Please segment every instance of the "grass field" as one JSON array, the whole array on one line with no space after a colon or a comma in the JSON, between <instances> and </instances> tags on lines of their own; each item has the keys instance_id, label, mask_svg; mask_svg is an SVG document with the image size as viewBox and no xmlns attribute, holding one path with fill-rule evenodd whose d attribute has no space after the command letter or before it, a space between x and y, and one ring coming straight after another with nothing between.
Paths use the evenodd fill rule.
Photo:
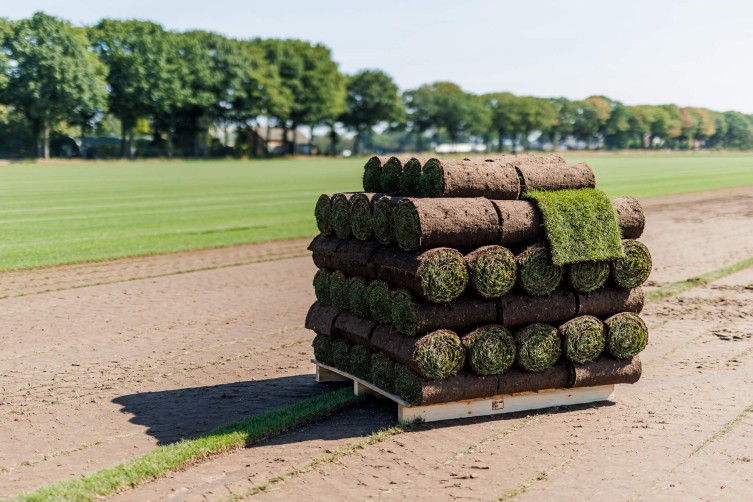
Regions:
<instances>
[{"instance_id":1,"label":"grass field","mask_svg":"<svg viewBox=\"0 0 753 502\"><path fill-rule=\"evenodd\" d=\"M0 269L4 270L297 237L314 235L313 208L318 195L324 192L359 190L363 159L314 159L304 160L29 164L0 165ZM753 184L753 154L698 154L616 155L568 155L568 161L587 161L596 171L599 186L611 195L627 194L644 197Z\"/></svg>"}]
</instances>

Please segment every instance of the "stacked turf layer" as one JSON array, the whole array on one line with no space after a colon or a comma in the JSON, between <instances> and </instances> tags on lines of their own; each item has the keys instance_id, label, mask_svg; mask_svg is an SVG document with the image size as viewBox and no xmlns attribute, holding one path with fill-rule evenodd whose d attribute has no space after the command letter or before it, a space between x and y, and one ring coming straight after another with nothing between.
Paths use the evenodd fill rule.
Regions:
<instances>
[{"instance_id":1,"label":"stacked turf layer","mask_svg":"<svg viewBox=\"0 0 753 502\"><path fill-rule=\"evenodd\" d=\"M641 205L631 197L608 198L596 188L593 174L586 164L567 165L561 157L520 155L472 161L387 157L370 159L364 170L364 192L320 196L314 211L320 233L309 246L318 270L313 282L317 300L307 316L306 326L317 334L313 344L316 360L355 375L416 405L559 387L575 387L635 382L641 376L638 355L647 344L647 327L638 315L643 307L643 285L651 269L651 255L639 240L645 223Z\"/></svg>"}]
</instances>

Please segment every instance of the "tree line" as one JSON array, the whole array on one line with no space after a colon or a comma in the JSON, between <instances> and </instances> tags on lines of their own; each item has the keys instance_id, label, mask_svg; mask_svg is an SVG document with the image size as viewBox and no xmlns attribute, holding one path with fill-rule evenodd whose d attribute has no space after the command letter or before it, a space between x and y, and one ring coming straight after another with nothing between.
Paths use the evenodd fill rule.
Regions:
<instances>
[{"instance_id":1,"label":"tree line","mask_svg":"<svg viewBox=\"0 0 753 502\"><path fill-rule=\"evenodd\" d=\"M555 149L564 142L587 148L660 148L683 149L708 148L753 148L753 116L734 111L723 112L671 104L630 106L600 95L580 100L518 96L505 92L478 95L467 92L452 82L435 82L402 92L390 76L379 70L364 70L352 75L343 75L327 47L299 40L259 39L240 40L205 31L175 32L149 21L103 19L94 26L77 27L64 20L40 12L16 22L0 18L0 155L51 157L50 143L57 137L119 135L118 156L132 158L138 155L169 156L264 156L256 126L266 123L281 128L285 152L297 154L296 129L328 130L320 151L335 155L346 141L355 154L380 147L379 136L391 135L393 150L423 151L433 142L475 142L495 151L527 149L531 139ZM209 134L212 129L232 128L236 137L232 149Z\"/></svg>"}]
</instances>

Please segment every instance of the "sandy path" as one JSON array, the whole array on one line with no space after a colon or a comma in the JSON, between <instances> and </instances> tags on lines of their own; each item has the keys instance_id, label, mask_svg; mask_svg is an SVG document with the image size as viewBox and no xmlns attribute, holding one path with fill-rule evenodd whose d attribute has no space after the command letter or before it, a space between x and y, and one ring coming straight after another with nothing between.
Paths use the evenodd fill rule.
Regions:
<instances>
[{"instance_id":1,"label":"sandy path","mask_svg":"<svg viewBox=\"0 0 753 502\"><path fill-rule=\"evenodd\" d=\"M0 299L5 326L0 354L0 497L109 465L151 449L156 444L200 433L236 418L279 406L328 390L310 379L310 333L302 328L303 315L313 299L310 282L314 269L305 253L305 240L301 240L0 274ZM735 333L751 332L749 317L726 318L751 300L750 276L745 273L648 309L653 341L646 355L646 375L640 385L620 390L618 405L597 410L585 408L568 413L427 427L371 447L334 465L291 481L265 496L292 494L307 479L320 494L360 497L384 492L386 497L419 496L442 481L448 494L466 494L466 485L491 486L496 493L483 489L483 497L502 495L530 478L535 481L528 490L533 496L544 484L536 479L542 470L566 462L546 477L554 483L560 470L567 481L569 469L585 469L592 457L599 476L599 452L608 444L613 454L633 448L629 469L640 469L643 459L667 448L679 455L691 450L693 441L738 415L750 398L731 382L751 378L751 357L747 352L731 370L706 357L710 369L696 369L691 362L701 357L698 346L724 357L747 350L752 341ZM653 284L662 284L706 272L753 255L753 188L650 200L645 203L649 224L644 239L654 254ZM122 495L127 500L159 499L171 494L182 500L194 494L225 496L344 444L394 421L394 410L384 405L372 405L248 450L219 459ZM631 437L646 424L676 416L664 446L640 447ZM426 476L425 469L511 427L514 431L472 451L477 462L491 462L489 469L473 467L467 454ZM710 445L672 471L673 477L717 461ZM507 450L518 452L511 475L488 482L495 469L511 469ZM605 491L624 479L616 471L614 479L600 483ZM672 496L659 481L651 496ZM751 420L744 416L734 430L743 432ZM674 396L669 404L660 397L667 390ZM722 295L718 303L699 295ZM713 415L698 414L701 407L716 411ZM575 450L584 452L574 461L568 454ZM727 452L722 439L711 444ZM705 398L681 399L692 392ZM585 437L573 436L574 425Z\"/></svg>"}]
</instances>

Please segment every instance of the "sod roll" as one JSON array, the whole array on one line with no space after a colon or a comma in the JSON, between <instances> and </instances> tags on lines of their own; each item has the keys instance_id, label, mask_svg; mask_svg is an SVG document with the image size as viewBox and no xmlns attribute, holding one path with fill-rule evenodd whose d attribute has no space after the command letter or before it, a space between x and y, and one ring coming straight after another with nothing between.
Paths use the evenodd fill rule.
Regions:
<instances>
[{"instance_id":1,"label":"sod roll","mask_svg":"<svg viewBox=\"0 0 753 502\"><path fill-rule=\"evenodd\" d=\"M562 280L564 273L564 267L552 263L549 250L544 244L535 244L528 247L515 257L518 263L518 284L522 290L529 294L538 296L550 294L558 287Z\"/></svg>"},{"instance_id":2,"label":"sod roll","mask_svg":"<svg viewBox=\"0 0 753 502\"><path fill-rule=\"evenodd\" d=\"M395 239L394 216L394 206L404 197L398 196L381 196L374 204L372 220L372 225L375 239L380 243L386 245L394 243Z\"/></svg>"},{"instance_id":3,"label":"sod roll","mask_svg":"<svg viewBox=\"0 0 753 502\"><path fill-rule=\"evenodd\" d=\"M383 191L381 185L381 177L383 165L389 160L389 156L372 156L366 163L364 167L363 182L363 187L365 192L379 192Z\"/></svg>"},{"instance_id":4,"label":"sod roll","mask_svg":"<svg viewBox=\"0 0 753 502\"><path fill-rule=\"evenodd\" d=\"M372 377L372 369L371 352L366 348L355 344L350 350L350 362L349 364L351 372L355 376L365 380L370 381Z\"/></svg>"},{"instance_id":5,"label":"sod roll","mask_svg":"<svg viewBox=\"0 0 753 502\"><path fill-rule=\"evenodd\" d=\"M370 314L375 321L381 324L390 324L392 321L392 293L388 283L382 280L374 280L369 285L367 289L367 300Z\"/></svg>"},{"instance_id":6,"label":"sod roll","mask_svg":"<svg viewBox=\"0 0 753 502\"><path fill-rule=\"evenodd\" d=\"M368 281L362 277L352 276L347 279L346 288L346 292L349 310L362 318L366 318L370 315L366 293L368 285Z\"/></svg>"},{"instance_id":7,"label":"sod roll","mask_svg":"<svg viewBox=\"0 0 753 502\"><path fill-rule=\"evenodd\" d=\"M317 334L312 342L312 348L313 346L315 360L320 363L329 366L333 366L333 357L331 337L321 334Z\"/></svg>"},{"instance_id":8,"label":"sod roll","mask_svg":"<svg viewBox=\"0 0 753 502\"><path fill-rule=\"evenodd\" d=\"M319 230L322 235L331 235L333 231L331 218L332 206L331 196L326 194L321 194L317 201L314 212L318 230Z\"/></svg>"},{"instance_id":9,"label":"sod roll","mask_svg":"<svg viewBox=\"0 0 753 502\"><path fill-rule=\"evenodd\" d=\"M517 277L517 262L514 255L507 248L496 245L482 246L464 257L470 274L471 287L476 294L484 298L498 298L510 292L515 284Z\"/></svg>"},{"instance_id":10,"label":"sod roll","mask_svg":"<svg viewBox=\"0 0 753 502\"><path fill-rule=\"evenodd\" d=\"M336 254L337 250L342 243L341 240L333 236L331 237L319 235L312 240L307 249L312 252L312 258L316 266L321 269L333 269L338 267L337 255Z\"/></svg>"},{"instance_id":11,"label":"sod roll","mask_svg":"<svg viewBox=\"0 0 753 502\"><path fill-rule=\"evenodd\" d=\"M637 199L627 196L615 197L611 198L612 203L618 215L623 239L637 239L642 235L645 225L645 216L641 205Z\"/></svg>"},{"instance_id":12,"label":"sod roll","mask_svg":"<svg viewBox=\"0 0 753 502\"><path fill-rule=\"evenodd\" d=\"M487 325L476 329L462 337L462 343L466 349L469 366L478 375L497 375L509 369L515 361L516 353L516 346L512 334L505 328L499 325Z\"/></svg>"},{"instance_id":13,"label":"sod roll","mask_svg":"<svg viewBox=\"0 0 753 502\"><path fill-rule=\"evenodd\" d=\"M568 189L594 188L596 185L594 173L586 163L568 164L558 155L546 155L538 158L538 162L521 162L516 165L520 178L522 191L527 192L537 190L548 191Z\"/></svg>"},{"instance_id":14,"label":"sod roll","mask_svg":"<svg viewBox=\"0 0 753 502\"><path fill-rule=\"evenodd\" d=\"M339 338L343 338L355 344L361 345L368 348L372 348L370 340L372 334L377 325L373 320L360 317L350 312L342 312L336 319L333 325L333 333Z\"/></svg>"},{"instance_id":15,"label":"sod roll","mask_svg":"<svg viewBox=\"0 0 753 502\"><path fill-rule=\"evenodd\" d=\"M560 289L547 296L533 296L525 294L515 293L504 296L499 301L502 323L505 327L512 328L534 323L559 323L568 320L576 315L577 307L576 295L571 290Z\"/></svg>"},{"instance_id":16,"label":"sod roll","mask_svg":"<svg viewBox=\"0 0 753 502\"><path fill-rule=\"evenodd\" d=\"M609 277L611 268L609 262L601 261L596 262L588 262L572 264L567 267L567 275L568 281L572 288L581 293L590 293L603 287Z\"/></svg>"},{"instance_id":17,"label":"sod roll","mask_svg":"<svg viewBox=\"0 0 753 502\"><path fill-rule=\"evenodd\" d=\"M373 254L372 264L378 268L380 278L394 285L407 288L425 299L437 303L444 303L457 299L466 289L468 282L468 272L462 255L459 251L449 248L437 248L417 253L407 253L394 248L380 248Z\"/></svg>"},{"instance_id":18,"label":"sod roll","mask_svg":"<svg viewBox=\"0 0 753 502\"><path fill-rule=\"evenodd\" d=\"M439 304L418 300L411 293L404 289L398 289L392 295L391 319L396 329L404 335L411 336L442 328L453 329L463 329L473 326L497 322L498 318L497 305L495 301L464 296L449 303Z\"/></svg>"},{"instance_id":19,"label":"sod roll","mask_svg":"<svg viewBox=\"0 0 753 502\"><path fill-rule=\"evenodd\" d=\"M376 268L371 262L372 257L380 246L376 241L361 241L354 239L350 239L342 241L341 245L337 248L336 255L337 268L341 270L348 275L358 275L370 280L377 279L377 272Z\"/></svg>"},{"instance_id":20,"label":"sod roll","mask_svg":"<svg viewBox=\"0 0 753 502\"><path fill-rule=\"evenodd\" d=\"M395 368L395 394L413 405L425 405L450 402L476 398L491 397L497 393L498 381L498 376L482 376L467 372L463 372L443 380L430 381L422 378L405 366L396 363Z\"/></svg>"},{"instance_id":21,"label":"sod roll","mask_svg":"<svg viewBox=\"0 0 753 502\"><path fill-rule=\"evenodd\" d=\"M517 353L516 361L519 367L527 371L534 372L543 371L555 365L561 353L561 341L557 329L550 325L541 323L537 323L525 327L518 331L516 335Z\"/></svg>"},{"instance_id":22,"label":"sod roll","mask_svg":"<svg viewBox=\"0 0 753 502\"><path fill-rule=\"evenodd\" d=\"M514 166L511 162L504 160L490 160L448 159L443 160L432 158L425 163L419 183L420 194L425 197L485 197L491 199L517 199L520 194L520 182Z\"/></svg>"},{"instance_id":23,"label":"sod roll","mask_svg":"<svg viewBox=\"0 0 753 502\"><path fill-rule=\"evenodd\" d=\"M499 376L498 394L511 394L520 392L535 391L550 389L563 388L567 386L568 380L568 370L564 364L557 364L540 372L529 372L516 368L512 368L502 375Z\"/></svg>"},{"instance_id":24,"label":"sod roll","mask_svg":"<svg viewBox=\"0 0 753 502\"><path fill-rule=\"evenodd\" d=\"M381 190L386 193L390 193L395 194L399 193L399 181L403 173L403 163L408 161L408 158L404 157L400 158L392 156L383 164L380 181L381 181Z\"/></svg>"},{"instance_id":25,"label":"sod roll","mask_svg":"<svg viewBox=\"0 0 753 502\"><path fill-rule=\"evenodd\" d=\"M615 359L628 359L638 354L646 347L648 340L648 330L643 320L637 314L627 312L617 314L604 321L607 331L607 350Z\"/></svg>"},{"instance_id":26,"label":"sod roll","mask_svg":"<svg viewBox=\"0 0 753 502\"><path fill-rule=\"evenodd\" d=\"M569 381L568 387L588 387L604 385L621 384L632 384L637 382L640 378L642 370L641 362L639 356L633 356L632 358L621 360L617 360L609 358L602 358L596 361L585 364L568 364Z\"/></svg>"},{"instance_id":27,"label":"sod roll","mask_svg":"<svg viewBox=\"0 0 753 502\"><path fill-rule=\"evenodd\" d=\"M623 245L625 249L625 257L615 261L612 266L612 276L615 283L622 288L632 288L642 285L648 278L652 268L652 260L648 248L641 242L634 240L624 240Z\"/></svg>"},{"instance_id":28,"label":"sod roll","mask_svg":"<svg viewBox=\"0 0 753 502\"><path fill-rule=\"evenodd\" d=\"M313 285L316 298L319 304L326 306L331 305L330 286L330 281L331 271L320 269L315 274L313 280Z\"/></svg>"},{"instance_id":29,"label":"sod roll","mask_svg":"<svg viewBox=\"0 0 753 502\"><path fill-rule=\"evenodd\" d=\"M332 358L334 367L349 373L351 372L350 363L350 353L352 344L346 340L337 338L332 341Z\"/></svg>"},{"instance_id":30,"label":"sod roll","mask_svg":"<svg viewBox=\"0 0 753 502\"><path fill-rule=\"evenodd\" d=\"M347 279L344 273L339 270L335 270L330 276L330 298L333 306L341 310L348 310L347 285Z\"/></svg>"},{"instance_id":31,"label":"sod roll","mask_svg":"<svg viewBox=\"0 0 753 502\"><path fill-rule=\"evenodd\" d=\"M333 230L336 236L341 239L346 239L350 238L352 234L351 223L351 211L352 205L351 200L354 195L353 193L338 193L333 196L332 200L331 221Z\"/></svg>"},{"instance_id":32,"label":"sod roll","mask_svg":"<svg viewBox=\"0 0 753 502\"><path fill-rule=\"evenodd\" d=\"M318 334L329 336L333 334L334 325L337 317L339 316L340 312L337 308L330 306L325 306L315 302L310 308L305 319L305 328L313 331Z\"/></svg>"},{"instance_id":33,"label":"sod roll","mask_svg":"<svg viewBox=\"0 0 753 502\"><path fill-rule=\"evenodd\" d=\"M562 340L564 357L569 361L576 363L587 363L595 360L601 355L605 348L606 342L606 334L604 325L600 320L592 316L580 316L570 320L559 327L559 333Z\"/></svg>"},{"instance_id":34,"label":"sod roll","mask_svg":"<svg viewBox=\"0 0 753 502\"><path fill-rule=\"evenodd\" d=\"M395 206L394 213L395 242L403 251L414 251L442 246L449 247L473 247L494 243L498 240L499 226L498 214L491 201L483 198L440 198L436 199L404 198Z\"/></svg>"},{"instance_id":35,"label":"sod roll","mask_svg":"<svg viewBox=\"0 0 753 502\"><path fill-rule=\"evenodd\" d=\"M371 360L372 382L381 389L389 393L395 393L395 363L386 355L379 353L372 353Z\"/></svg>"},{"instance_id":36,"label":"sod roll","mask_svg":"<svg viewBox=\"0 0 753 502\"><path fill-rule=\"evenodd\" d=\"M373 238L373 209L375 201L385 194L380 193L357 193L351 199L351 214L350 219L352 235L357 239L362 241L366 241Z\"/></svg>"},{"instance_id":37,"label":"sod roll","mask_svg":"<svg viewBox=\"0 0 753 502\"><path fill-rule=\"evenodd\" d=\"M416 196L420 195L420 191L419 184L422 172L422 166L430 159L423 157L411 157L403 166L403 171L398 182L398 193L408 196Z\"/></svg>"},{"instance_id":38,"label":"sod roll","mask_svg":"<svg viewBox=\"0 0 753 502\"><path fill-rule=\"evenodd\" d=\"M389 326L379 326L373 332L370 341L375 350L379 351L390 357L395 361L409 368L427 380L443 379L456 374L463 366L465 362L465 351L457 334L450 330L439 330L420 337L406 337L399 333Z\"/></svg>"},{"instance_id":39,"label":"sod roll","mask_svg":"<svg viewBox=\"0 0 753 502\"><path fill-rule=\"evenodd\" d=\"M578 294L578 315L590 315L603 318L619 313L624 312L640 313L644 305L644 293L641 287L631 289L627 289L612 287L606 287L588 294Z\"/></svg>"}]
</instances>

